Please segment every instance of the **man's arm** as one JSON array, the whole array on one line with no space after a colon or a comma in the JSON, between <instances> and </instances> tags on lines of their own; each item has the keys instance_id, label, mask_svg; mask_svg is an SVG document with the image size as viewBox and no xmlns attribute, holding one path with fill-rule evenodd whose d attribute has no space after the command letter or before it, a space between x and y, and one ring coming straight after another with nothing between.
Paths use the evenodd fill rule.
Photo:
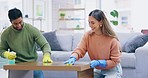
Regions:
<instances>
[{"instance_id":1,"label":"man's arm","mask_svg":"<svg viewBox=\"0 0 148 78\"><path fill-rule=\"evenodd\" d=\"M36 30L35 37L36 42L40 47L43 53L43 60L41 60L45 63L48 63L46 62L51 63L54 61L52 61L50 55L51 57L51 48L49 44L45 38L39 30Z\"/></svg>"}]
</instances>

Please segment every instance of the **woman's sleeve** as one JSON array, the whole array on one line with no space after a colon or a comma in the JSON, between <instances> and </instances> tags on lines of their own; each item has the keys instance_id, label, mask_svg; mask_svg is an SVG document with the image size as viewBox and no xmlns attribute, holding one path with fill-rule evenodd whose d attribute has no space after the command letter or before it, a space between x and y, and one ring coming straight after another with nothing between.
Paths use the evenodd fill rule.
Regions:
<instances>
[{"instance_id":1,"label":"woman's sleeve","mask_svg":"<svg viewBox=\"0 0 148 78\"><path fill-rule=\"evenodd\" d=\"M77 60L81 58L83 58L87 51L88 35L90 34L86 33L85 33L81 39L81 40L78 45L74 50L72 53L72 55L76 56ZM76 55L77 53L77 57Z\"/></svg>"},{"instance_id":2,"label":"woman's sleeve","mask_svg":"<svg viewBox=\"0 0 148 78\"><path fill-rule=\"evenodd\" d=\"M104 69L109 69L115 67L119 62L120 64L121 54L121 48L118 40L114 39L113 39L111 43L110 52L110 60L107 60L107 67Z\"/></svg>"}]
</instances>

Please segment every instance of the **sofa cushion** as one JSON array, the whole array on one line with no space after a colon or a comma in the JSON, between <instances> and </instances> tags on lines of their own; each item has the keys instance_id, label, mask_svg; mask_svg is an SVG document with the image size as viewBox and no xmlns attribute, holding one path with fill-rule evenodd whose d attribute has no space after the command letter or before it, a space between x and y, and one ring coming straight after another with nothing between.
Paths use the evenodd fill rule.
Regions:
<instances>
[{"instance_id":1,"label":"sofa cushion","mask_svg":"<svg viewBox=\"0 0 148 78\"><path fill-rule=\"evenodd\" d=\"M140 34L140 35L132 37L131 39L127 40L125 44L123 45L122 50L123 51L130 53L134 53L136 49L143 46L147 43L148 39L148 34Z\"/></svg>"},{"instance_id":2,"label":"sofa cushion","mask_svg":"<svg viewBox=\"0 0 148 78\"><path fill-rule=\"evenodd\" d=\"M73 35L73 41L72 50L74 50L77 46L81 39L83 35L82 33L76 33L74 34Z\"/></svg>"},{"instance_id":3,"label":"sofa cushion","mask_svg":"<svg viewBox=\"0 0 148 78\"><path fill-rule=\"evenodd\" d=\"M52 51L51 56L52 60L55 61L63 61L64 64L64 61L68 60L72 52L73 51ZM89 62L90 62L90 59L87 52L84 57L78 60L78 61Z\"/></svg>"},{"instance_id":4,"label":"sofa cushion","mask_svg":"<svg viewBox=\"0 0 148 78\"><path fill-rule=\"evenodd\" d=\"M51 59L54 61L59 61L64 63L64 61L68 60L70 56L72 51L52 51L51 54ZM87 52L84 57L78 60L78 61L89 62L90 62L90 59ZM38 55L38 59L36 60L41 61L42 61L43 54L42 51L37 51Z\"/></svg>"},{"instance_id":5,"label":"sofa cushion","mask_svg":"<svg viewBox=\"0 0 148 78\"><path fill-rule=\"evenodd\" d=\"M122 52L121 61L122 68L123 67L129 68L127 67L131 68L135 68L136 66L136 60L135 53L130 53Z\"/></svg>"},{"instance_id":6,"label":"sofa cushion","mask_svg":"<svg viewBox=\"0 0 148 78\"><path fill-rule=\"evenodd\" d=\"M64 61L68 60L71 54L71 51L52 51L52 53L51 57L53 61L62 61L64 64Z\"/></svg>"},{"instance_id":7,"label":"sofa cushion","mask_svg":"<svg viewBox=\"0 0 148 78\"><path fill-rule=\"evenodd\" d=\"M67 51L71 51L72 49L72 34L56 34L57 38L62 49L62 50Z\"/></svg>"},{"instance_id":8,"label":"sofa cushion","mask_svg":"<svg viewBox=\"0 0 148 78\"><path fill-rule=\"evenodd\" d=\"M141 34L143 34L138 32L132 33L122 33L116 32L116 34L120 42L122 48L123 46L126 42L128 40L134 36L136 36Z\"/></svg>"},{"instance_id":9,"label":"sofa cushion","mask_svg":"<svg viewBox=\"0 0 148 78\"><path fill-rule=\"evenodd\" d=\"M51 31L53 32L47 32L43 33L43 35L46 39L50 45L51 46L51 50L54 51L62 51L62 49L60 45L58 40L57 39L56 35L56 31Z\"/></svg>"}]
</instances>

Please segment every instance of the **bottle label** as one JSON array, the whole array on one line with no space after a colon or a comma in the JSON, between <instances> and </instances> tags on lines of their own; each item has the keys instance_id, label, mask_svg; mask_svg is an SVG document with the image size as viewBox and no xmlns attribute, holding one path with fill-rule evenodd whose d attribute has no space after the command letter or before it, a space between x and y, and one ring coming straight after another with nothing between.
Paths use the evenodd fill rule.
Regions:
<instances>
[{"instance_id":1,"label":"bottle label","mask_svg":"<svg viewBox=\"0 0 148 78\"><path fill-rule=\"evenodd\" d=\"M8 60L9 64L15 64L15 59L13 60Z\"/></svg>"},{"instance_id":2,"label":"bottle label","mask_svg":"<svg viewBox=\"0 0 148 78\"><path fill-rule=\"evenodd\" d=\"M15 59L11 60L8 60L9 64L15 64ZM11 53L16 55L16 53L12 51Z\"/></svg>"}]
</instances>

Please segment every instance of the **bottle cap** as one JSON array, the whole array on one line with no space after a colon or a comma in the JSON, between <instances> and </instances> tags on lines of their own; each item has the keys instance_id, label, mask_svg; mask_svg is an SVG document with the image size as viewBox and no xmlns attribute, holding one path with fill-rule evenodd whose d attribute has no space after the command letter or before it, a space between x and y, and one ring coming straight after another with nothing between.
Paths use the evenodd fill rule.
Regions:
<instances>
[{"instance_id":1,"label":"bottle cap","mask_svg":"<svg viewBox=\"0 0 148 78\"><path fill-rule=\"evenodd\" d=\"M11 53L16 55L16 53L12 51Z\"/></svg>"}]
</instances>

